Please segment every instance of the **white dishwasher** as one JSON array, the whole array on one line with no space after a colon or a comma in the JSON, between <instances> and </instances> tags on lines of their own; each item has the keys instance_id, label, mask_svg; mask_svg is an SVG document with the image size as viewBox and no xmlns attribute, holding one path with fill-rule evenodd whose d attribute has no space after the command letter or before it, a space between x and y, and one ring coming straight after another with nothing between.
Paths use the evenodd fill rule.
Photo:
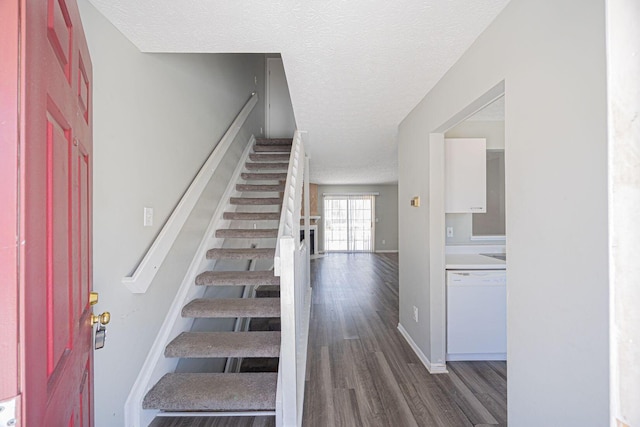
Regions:
<instances>
[{"instance_id":1,"label":"white dishwasher","mask_svg":"<svg viewBox=\"0 0 640 427\"><path fill-rule=\"evenodd\" d=\"M506 324L506 270L447 270L447 361L497 360L506 360L507 345Z\"/></svg>"}]
</instances>

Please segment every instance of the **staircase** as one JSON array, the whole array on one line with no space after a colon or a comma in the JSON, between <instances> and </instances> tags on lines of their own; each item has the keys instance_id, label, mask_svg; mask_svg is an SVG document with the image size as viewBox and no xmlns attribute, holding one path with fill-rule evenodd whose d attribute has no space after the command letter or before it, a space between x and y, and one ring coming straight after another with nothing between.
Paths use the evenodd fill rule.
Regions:
<instances>
[{"instance_id":1,"label":"staircase","mask_svg":"<svg viewBox=\"0 0 640 427\"><path fill-rule=\"evenodd\" d=\"M258 238L275 242L278 232L277 222L279 218L292 143L292 139L257 139L236 189L242 197L231 197L229 203L238 209L223 213L223 219L233 221L231 225L251 223L255 228L238 228L217 229L216 237L225 239L225 247L209 249L206 254L207 259L226 260L267 260L266 264L274 265L275 247L245 247ZM246 415L275 413L278 372L257 372L254 365L249 372L212 373L208 372L177 372L165 374L148 392L143 401L143 408L181 413L206 412L234 415ZM205 287L250 287L270 296L261 298L195 298L182 308L182 317L196 319L232 318L237 319L271 319L280 317L281 304L279 294L280 278L275 276L272 270L250 271L244 270L234 271L206 271L196 276L195 285ZM280 332L271 330L249 331L240 330L236 332L183 331L165 347L166 358L236 358L249 359L280 357ZM265 212L265 207L272 207L272 211Z\"/></svg>"}]
</instances>

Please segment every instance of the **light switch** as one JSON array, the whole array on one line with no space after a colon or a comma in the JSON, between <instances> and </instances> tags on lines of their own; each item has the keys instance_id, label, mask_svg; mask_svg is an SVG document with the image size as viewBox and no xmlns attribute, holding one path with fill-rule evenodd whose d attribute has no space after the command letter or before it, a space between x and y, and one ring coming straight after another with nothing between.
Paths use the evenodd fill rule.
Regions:
<instances>
[{"instance_id":1,"label":"light switch","mask_svg":"<svg viewBox=\"0 0 640 427\"><path fill-rule=\"evenodd\" d=\"M144 207L144 217L143 224L146 228L147 227L153 226L153 208L148 207Z\"/></svg>"}]
</instances>

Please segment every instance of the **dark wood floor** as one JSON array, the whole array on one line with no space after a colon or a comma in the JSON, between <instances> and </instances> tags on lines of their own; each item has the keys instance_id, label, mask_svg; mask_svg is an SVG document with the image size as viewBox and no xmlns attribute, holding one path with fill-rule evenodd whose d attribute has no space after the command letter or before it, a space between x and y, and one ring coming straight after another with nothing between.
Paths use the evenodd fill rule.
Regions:
<instances>
[{"instance_id":1,"label":"dark wood floor","mask_svg":"<svg viewBox=\"0 0 640 427\"><path fill-rule=\"evenodd\" d=\"M506 426L506 362L448 362L449 374L430 375L398 331L398 256L394 254L363 254L332 254L312 262L313 293L309 343L309 356L303 425L307 427L347 426L380 427L430 426L447 427L476 427L493 425ZM173 427L214 427L229 426L263 427L275 425L273 418L245 418L241 419L188 419L170 421L152 426Z\"/></svg>"}]
</instances>

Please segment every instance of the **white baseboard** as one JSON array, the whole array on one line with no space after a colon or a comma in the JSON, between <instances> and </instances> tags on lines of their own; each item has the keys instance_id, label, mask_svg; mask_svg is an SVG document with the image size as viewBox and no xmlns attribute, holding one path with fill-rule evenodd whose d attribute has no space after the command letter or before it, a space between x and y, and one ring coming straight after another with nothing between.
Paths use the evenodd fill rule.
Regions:
<instances>
[{"instance_id":1,"label":"white baseboard","mask_svg":"<svg viewBox=\"0 0 640 427\"><path fill-rule=\"evenodd\" d=\"M396 250L375 250L375 253L397 253L400 251Z\"/></svg>"},{"instance_id":2,"label":"white baseboard","mask_svg":"<svg viewBox=\"0 0 640 427\"><path fill-rule=\"evenodd\" d=\"M448 361L507 361L507 353L462 353L460 354L447 354L446 359Z\"/></svg>"},{"instance_id":3,"label":"white baseboard","mask_svg":"<svg viewBox=\"0 0 640 427\"><path fill-rule=\"evenodd\" d=\"M430 362L426 355L422 352L418 346L413 340L403 326L399 322L398 329L401 334L405 339L410 346L423 364L429 372L429 373L434 374L448 373L446 366L446 364L442 363L435 364Z\"/></svg>"}]
</instances>

